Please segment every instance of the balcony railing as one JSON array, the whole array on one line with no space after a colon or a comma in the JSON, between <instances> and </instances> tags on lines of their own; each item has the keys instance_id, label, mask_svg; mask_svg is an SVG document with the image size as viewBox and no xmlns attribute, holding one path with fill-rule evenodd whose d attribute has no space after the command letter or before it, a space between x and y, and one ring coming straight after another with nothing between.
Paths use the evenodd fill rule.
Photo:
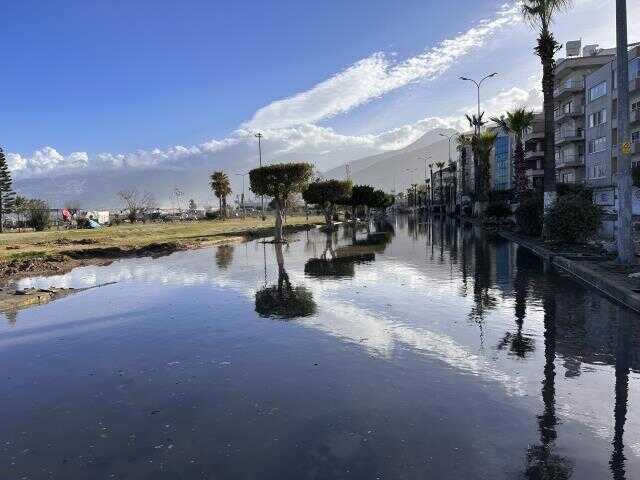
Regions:
<instances>
[{"instance_id":1,"label":"balcony railing","mask_svg":"<svg viewBox=\"0 0 640 480\"><path fill-rule=\"evenodd\" d=\"M569 154L556 159L556 168L564 168L573 167L577 166L584 165L584 154L577 154L569 155Z\"/></svg>"},{"instance_id":2,"label":"balcony railing","mask_svg":"<svg viewBox=\"0 0 640 480\"><path fill-rule=\"evenodd\" d=\"M570 118L584 115L585 110L583 105L579 106L573 106L569 111L559 110L554 111L554 119L557 121L561 120L565 118Z\"/></svg>"},{"instance_id":3,"label":"balcony railing","mask_svg":"<svg viewBox=\"0 0 640 480\"><path fill-rule=\"evenodd\" d=\"M561 129L555 131L555 143L561 143L567 141L571 141L580 140L584 138L584 131L581 129Z\"/></svg>"},{"instance_id":4,"label":"balcony railing","mask_svg":"<svg viewBox=\"0 0 640 480\"><path fill-rule=\"evenodd\" d=\"M531 150L526 150L525 153L525 159L529 159L541 156L545 155L544 154L544 149L540 148L539 149Z\"/></svg>"},{"instance_id":5,"label":"balcony railing","mask_svg":"<svg viewBox=\"0 0 640 480\"><path fill-rule=\"evenodd\" d=\"M554 97L559 97L566 93L569 93L584 90L584 82L581 80L567 80L558 86L554 91Z\"/></svg>"}]
</instances>

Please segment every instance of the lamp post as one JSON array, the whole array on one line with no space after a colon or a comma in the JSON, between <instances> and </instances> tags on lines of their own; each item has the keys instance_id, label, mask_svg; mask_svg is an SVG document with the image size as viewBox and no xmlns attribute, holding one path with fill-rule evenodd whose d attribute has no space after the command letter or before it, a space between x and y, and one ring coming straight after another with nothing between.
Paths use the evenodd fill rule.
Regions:
<instances>
[{"instance_id":1,"label":"lamp post","mask_svg":"<svg viewBox=\"0 0 640 480\"><path fill-rule=\"evenodd\" d=\"M241 205L243 216L243 218L246 218L245 201L245 182L244 180L247 173L237 173L234 175L241 176L242 178L242 188L241 201Z\"/></svg>"},{"instance_id":2,"label":"lamp post","mask_svg":"<svg viewBox=\"0 0 640 480\"><path fill-rule=\"evenodd\" d=\"M427 195L427 161L433 157L431 155L427 155L423 157L418 157L424 160L425 170L424 176L425 180L425 196L424 200L425 206L426 208L427 200L428 200Z\"/></svg>"},{"instance_id":3,"label":"lamp post","mask_svg":"<svg viewBox=\"0 0 640 480\"><path fill-rule=\"evenodd\" d=\"M262 167L261 150L261 138L264 136L259 132L255 134L255 137L258 138L259 162L259 166ZM266 219L264 211L264 195L261 195L261 216L263 221Z\"/></svg>"},{"instance_id":4,"label":"lamp post","mask_svg":"<svg viewBox=\"0 0 640 480\"><path fill-rule=\"evenodd\" d=\"M476 133L480 133L480 123L479 125L480 117L480 88L483 82L488 79L499 74L495 72L484 77L479 81L466 77L459 77L461 80L473 82L477 88L477 117L478 125L474 128L476 128Z\"/></svg>"}]
</instances>

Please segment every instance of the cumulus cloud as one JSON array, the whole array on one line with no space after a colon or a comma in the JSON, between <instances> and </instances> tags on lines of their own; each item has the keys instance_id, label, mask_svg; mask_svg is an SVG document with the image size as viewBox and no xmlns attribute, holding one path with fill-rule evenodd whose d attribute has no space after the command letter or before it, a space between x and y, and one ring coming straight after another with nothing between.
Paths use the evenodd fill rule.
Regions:
<instances>
[{"instance_id":1,"label":"cumulus cloud","mask_svg":"<svg viewBox=\"0 0 640 480\"><path fill-rule=\"evenodd\" d=\"M399 88L420 80L431 80L443 74L459 59L485 44L492 36L505 27L522 21L518 3L504 6L490 19L481 20L475 26L453 38L446 39L436 46L416 56L397 63L383 53L379 52L359 61L345 70L305 91L288 98L276 101L258 110L250 121L245 124L246 128L262 129L267 128L284 128L301 124L312 123L343 113Z\"/></svg>"}]
</instances>

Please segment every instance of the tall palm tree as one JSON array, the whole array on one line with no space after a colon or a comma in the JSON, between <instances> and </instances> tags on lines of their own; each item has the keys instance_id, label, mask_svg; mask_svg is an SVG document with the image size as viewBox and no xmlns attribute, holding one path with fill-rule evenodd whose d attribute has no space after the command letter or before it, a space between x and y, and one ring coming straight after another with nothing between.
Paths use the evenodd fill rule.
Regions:
<instances>
[{"instance_id":1,"label":"tall palm tree","mask_svg":"<svg viewBox=\"0 0 640 480\"><path fill-rule=\"evenodd\" d=\"M226 218L227 210L226 197L232 192L229 177L222 171L217 171L210 175L210 186L216 196L219 200L219 209L222 218Z\"/></svg>"},{"instance_id":2,"label":"tall palm tree","mask_svg":"<svg viewBox=\"0 0 640 480\"><path fill-rule=\"evenodd\" d=\"M457 165L453 160L447 165L451 173L451 192L450 205L451 203L450 212L454 215L456 210L457 190Z\"/></svg>"},{"instance_id":3,"label":"tall palm tree","mask_svg":"<svg viewBox=\"0 0 640 480\"><path fill-rule=\"evenodd\" d=\"M472 144L469 135L461 134L456 137L457 149L459 153L461 175L460 180L460 188L463 195L466 193L466 184L467 162L467 147Z\"/></svg>"},{"instance_id":4,"label":"tall palm tree","mask_svg":"<svg viewBox=\"0 0 640 480\"><path fill-rule=\"evenodd\" d=\"M488 199L488 194L490 190L490 164L491 154L495 141L497 135L495 131L487 130L474 137L475 149L478 159L478 167L476 184L479 188L476 195L477 209L478 216L483 213L485 205Z\"/></svg>"},{"instance_id":5,"label":"tall palm tree","mask_svg":"<svg viewBox=\"0 0 640 480\"><path fill-rule=\"evenodd\" d=\"M440 208L441 210L445 202L444 203L443 186L443 169L445 165L445 162L435 162L435 164L439 171L438 170L439 176L439 196L440 204L441 204Z\"/></svg>"},{"instance_id":6,"label":"tall palm tree","mask_svg":"<svg viewBox=\"0 0 640 480\"><path fill-rule=\"evenodd\" d=\"M480 166L479 153L477 149L478 142L478 138L482 129L482 126L486 123L483 119L484 112L480 112L479 116L475 115L465 115L470 126L474 128L474 133L471 138L471 144L473 156L474 178L474 197L477 203L481 190L481 183Z\"/></svg>"},{"instance_id":7,"label":"tall palm tree","mask_svg":"<svg viewBox=\"0 0 640 480\"><path fill-rule=\"evenodd\" d=\"M550 25L557 13L570 6L572 0L523 0L522 5L523 16L539 33L535 50L536 55L540 57L543 70L542 82L545 138L544 143L544 203L545 209L555 201L556 196L554 118L553 119L554 107L553 95L554 87L554 72L555 64L554 55L561 47L550 30Z\"/></svg>"},{"instance_id":8,"label":"tall palm tree","mask_svg":"<svg viewBox=\"0 0 640 480\"><path fill-rule=\"evenodd\" d=\"M523 136L526 130L533 125L534 117L534 113L524 108L517 108L512 111L506 113L506 116L494 117L490 119L507 134L512 134L516 137L516 142L513 161L513 166L515 177L515 188L518 201L527 192L528 186L526 176L526 168L525 155L523 143Z\"/></svg>"}]
</instances>

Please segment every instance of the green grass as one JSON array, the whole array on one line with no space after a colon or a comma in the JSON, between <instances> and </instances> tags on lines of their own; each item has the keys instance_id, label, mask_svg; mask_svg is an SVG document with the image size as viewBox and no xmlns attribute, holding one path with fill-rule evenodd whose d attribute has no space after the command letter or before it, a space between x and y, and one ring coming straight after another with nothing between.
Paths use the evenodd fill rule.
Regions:
<instances>
[{"instance_id":1,"label":"green grass","mask_svg":"<svg viewBox=\"0 0 640 480\"><path fill-rule=\"evenodd\" d=\"M82 250L89 255L92 248L98 251L112 247L128 250L140 249L150 245L175 244L186 247L202 244L214 244L227 240L231 237L262 236L271 235L273 231L273 218L268 218L264 222L258 218L235 218L227 220L208 220L184 222L136 224L125 224L92 230L50 230L42 232L14 232L0 234L0 261L9 261L15 259L31 259L35 258L55 260L66 254ZM297 216L287 218L287 225L293 228L309 223L313 224L322 222L321 217L311 217Z\"/></svg>"}]
</instances>

